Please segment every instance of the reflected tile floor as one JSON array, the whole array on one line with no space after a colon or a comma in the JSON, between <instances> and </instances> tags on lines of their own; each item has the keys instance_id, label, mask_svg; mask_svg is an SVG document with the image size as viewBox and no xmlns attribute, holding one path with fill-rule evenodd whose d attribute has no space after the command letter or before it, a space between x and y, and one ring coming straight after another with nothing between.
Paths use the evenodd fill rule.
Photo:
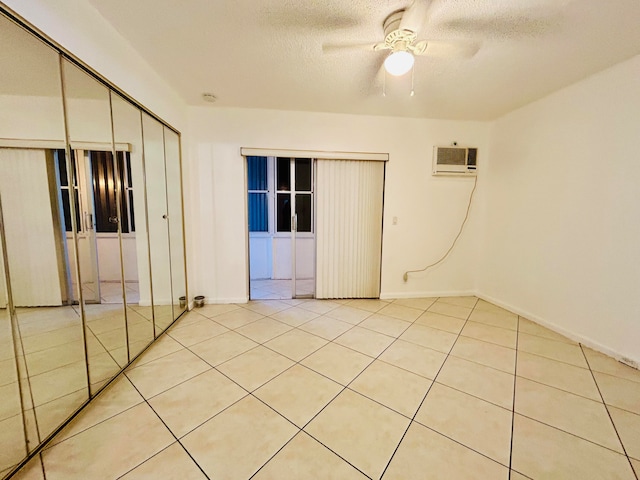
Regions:
<instances>
[{"instance_id":1,"label":"reflected tile floor","mask_svg":"<svg viewBox=\"0 0 640 480\"><path fill-rule=\"evenodd\" d=\"M119 304L123 303L122 286L120 281L100 281L100 303L105 304L113 303L115 304ZM139 303L139 282L135 281L126 281L125 286L127 301L128 304L135 304ZM88 297L95 297L95 283L87 283L83 285L83 290ZM77 292L77 284L72 284L72 290Z\"/></svg>"},{"instance_id":2,"label":"reflected tile floor","mask_svg":"<svg viewBox=\"0 0 640 480\"><path fill-rule=\"evenodd\" d=\"M138 359L14 478L25 479L90 479L326 479L470 479L638 479L640 465L640 372L474 296L399 300L303 301L253 301L243 305L208 305L187 314Z\"/></svg>"}]
</instances>

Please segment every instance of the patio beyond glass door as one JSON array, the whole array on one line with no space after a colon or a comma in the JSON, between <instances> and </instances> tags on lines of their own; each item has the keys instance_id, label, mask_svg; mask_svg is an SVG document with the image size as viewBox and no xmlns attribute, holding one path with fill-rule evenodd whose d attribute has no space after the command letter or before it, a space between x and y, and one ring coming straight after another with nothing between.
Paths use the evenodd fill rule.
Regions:
<instances>
[{"instance_id":1,"label":"patio beyond glass door","mask_svg":"<svg viewBox=\"0 0 640 480\"><path fill-rule=\"evenodd\" d=\"M294 178L291 196L292 211L294 212L292 216L292 289L293 298L313 298L315 287L315 239L313 229L313 159L301 158L291 159L291 177Z\"/></svg>"},{"instance_id":2,"label":"patio beyond glass door","mask_svg":"<svg viewBox=\"0 0 640 480\"><path fill-rule=\"evenodd\" d=\"M276 211L277 235L286 232L290 233L291 284L292 298L298 298L313 297L314 292L315 252L313 225L313 160L306 158L285 158L279 157L276 161Z\"/></svg>"}]
</instances>

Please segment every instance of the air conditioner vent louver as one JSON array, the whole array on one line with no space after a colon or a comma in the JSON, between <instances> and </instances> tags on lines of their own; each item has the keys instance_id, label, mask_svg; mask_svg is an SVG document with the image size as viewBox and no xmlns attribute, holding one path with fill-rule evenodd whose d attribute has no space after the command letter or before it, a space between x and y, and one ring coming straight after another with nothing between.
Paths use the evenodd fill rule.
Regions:
<instances>
[{"instance_id":1,"label":"air conditioner vent louver","mask_svg":"<svg viewBox=\"0 0 640 480\"><path fill-rule=\"evenodd\" d=\"M476 175L477 148L455 147L439 147L434 147L433 162L433 175Z\"/></svg>"}]
</instances>

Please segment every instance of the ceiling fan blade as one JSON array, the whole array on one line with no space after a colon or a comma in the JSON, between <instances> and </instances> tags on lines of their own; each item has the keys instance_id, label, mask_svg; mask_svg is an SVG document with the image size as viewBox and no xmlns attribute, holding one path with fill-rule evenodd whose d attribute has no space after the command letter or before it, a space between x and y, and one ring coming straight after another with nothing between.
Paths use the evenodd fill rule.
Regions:
<instances>
[{"instance_id":1,"label":"ceiling fan blade","mask_svg":"<svg viewBox=\"0 0 640 480\"><path fill-rule=\"evenodd\" d=\"M461 41L423 40L418 42L413 46L412 50L415 55L424 55L433 57L452 58L471 58L477 53L480 47L480 42Z\"/></svg>"},{"instance_id":2,"label":"ceiling fan blade","mask_svg":"<svg viewBox=\"0 0 640 480\"><path fill-rule=\"evenodd\" d=\"M326 54L354 51L372 51L370 52L381 50L387 48L384 43L364 43L360 44L323 44L322 49L323 53Z\"/></svg>"},{"instance_id":3,"label":"ceiling fan blade","mask_svg":"<svg viewBox=\"0 0 640 480\"><path fill-rule=\"evenodd\" d=\"M419 33L426 22L432 1L433 0L413 0L413 3L403 12L400 24L399 29L411 31L415 33Z\"/></svg>"}]
</instances>

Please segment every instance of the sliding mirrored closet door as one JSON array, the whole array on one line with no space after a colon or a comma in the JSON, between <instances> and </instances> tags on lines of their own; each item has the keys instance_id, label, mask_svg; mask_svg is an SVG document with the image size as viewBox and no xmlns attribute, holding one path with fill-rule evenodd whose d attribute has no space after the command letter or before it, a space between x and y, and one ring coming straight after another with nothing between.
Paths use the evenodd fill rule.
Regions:
<instances>
[{"instance_id":1,"label":"sliding mirrored closet door","mask_svg":"<svg viewBox=\"0 0 640 480\"><path fill-rule=\"evenodd\" d=\"M164 126L159 122L143 112L142 119L143 137L146 183L147 215L151 268L152 300L156 335L160 334L172 323L173 319L171 280L171 264L166 186L167 182L165 166Z\"/></svg>"},{"instance_id":2,"label":"sliding mirrored closet door","mask_svg":"<svg viewBox=\"0 0 640 480\"><path fill-rule=\"evenodd\" d=\"M66 242L66 234L77 228L77 210L69 173L71 163L65 152L65 131L59 55L56 51L4 16L0 16L0 136L0 199L1 203L4 285L0 292L2 327L7 327L7 318L11 319L11 337L3 331L1 341L13 340L12 350L3 348L3 376L8 383L0 391L0 404L6 408L2 435L15 441L2 444L0 472L12 466L34 449L63 422L89 399L89 394L81 313L75 304L79 295L72 282L76 261L75 244ZM16 412L17 398L10 360L18 376L20 412Z\"/></svg>"},{"instance_id":3,"label":"sliding mirrored closet door","mask_svg":"<svg viewBox=\"0 0 640 480\"><path fill-rule=\"evenodd\" d=\"M164 126L165 164L167 187L166 192L170 250L172 303L173 309L173 318L177 319L186 309L186 284L185 253L183 223L183 210L181 180L180 141L178 134Z\"/></svg>"},{"instance_id":4,"label":"sliding mirrored closet door","mask_svg":"<svg viewBox=\"0 0 640 480\"><path fill-rule=\"evenodd\" d=\"M130 360L140 353L153 339L154 335L148 236L145 182L145 170L141 110L111 90L111 106L115 144L118 151L118 165L120 169L120 181L122 213L123 218L121 231L123 272L126 302L127 331Z\"/></svg>"},{"instance_id":5,"label":"sliding mirrored closet door","mask_svg":"<svg viewBox=\"0 0 640 480\"><path fill-rule=\"evenodd\" d=\"M0 453L0 478L4 472L9 470L28 454L24 428L23 409L21 399L16 360L16 343L14 342L10 311L11 307L9 303L10 299L7 290L8 284L3 260L5 250L2 233L3 229L3 223L0 217L0 445L4 445Z\"/></svg>"},{"instance_id":6,"label":"sliding mirrored closet door","mask_svg":"<svg viewBox=\"0 0 640 480\"><path fill-rule=\"evenodd\" d=\"M26 24L17 22L0 9L0 446L0 479L8 475L107 384L185 311L187 301L179 134L66 55L59 47L38 37Z\"/></svg>"}]
</instances>

